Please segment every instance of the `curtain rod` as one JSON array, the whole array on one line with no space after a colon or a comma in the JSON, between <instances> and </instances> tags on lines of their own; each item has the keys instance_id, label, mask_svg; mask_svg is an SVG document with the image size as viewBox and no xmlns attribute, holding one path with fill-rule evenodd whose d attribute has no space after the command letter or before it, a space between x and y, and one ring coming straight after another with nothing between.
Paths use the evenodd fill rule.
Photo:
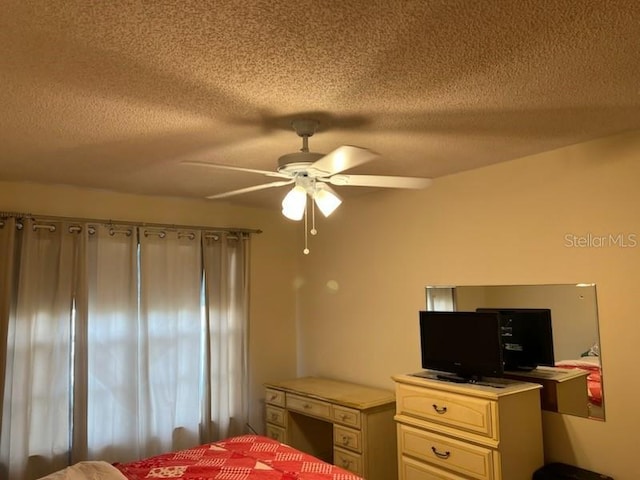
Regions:
<instances>
[{"instance_id":1,"label":"curtain rod","mask_svg":"<svg viewBox=\"0 0 640 480\"><path fill-rule=\"evenodd\" d=\"M0 212L0 218L4 217L23 218L30 218L35 220L50 221L63 221L74 222L97 223L109 225L127 225L131 226L155 228L174 229L182 229L203 230L215 232L227 232L250 233L260 234L263 230L254 229L227 227L217 227L189 225L166 224L142 222L123 221L108 219L93 219L77 217L67 217L11 212Z\"/></svg>"}]
</instances>

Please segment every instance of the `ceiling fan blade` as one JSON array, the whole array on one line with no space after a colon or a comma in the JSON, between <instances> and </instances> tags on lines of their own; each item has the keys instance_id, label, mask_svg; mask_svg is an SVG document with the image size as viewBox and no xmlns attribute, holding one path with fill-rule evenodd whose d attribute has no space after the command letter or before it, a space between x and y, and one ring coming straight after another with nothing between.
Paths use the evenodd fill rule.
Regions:
<instances>
[{"instance_id":1,"label":"ceiling fan blade","mask_svg":"<svg viewBox=\"0 0 640 480\"><path fill-rule=\"evenodd\" d=\"M290 176L273 171L269 171L256 169L252 169L221 164L214 164L205 162L193 161L182 161L181 164L195 166L200 166L217 169L238 171L252 173L256 173L272 177L289 178Z\"/></svg>"},{"instance_id":2,"label":"ceiling fan blade","mask_svg":"<svg viewBox=\"0 0 640 480\"><path fill-rule=\"evenodd\" d=\"M340 174L325 178L319 180L330 183L337 186L363 186L368 187L391 188L420 189L428 187L433 181L428 178L393 176L363 175L344 175Z\"/></svg>"},{"instance_id":3,"label":"ceiling fan blade","mask_svg":"<svg viewBox=\"0 0 640 480\"><path fill-rule=\"evenodd\" d=\"M278 181L265 184L262 184L232 191L222 193L209 196L205 197L208 199L217 199L224 198L250 192L257 191L269 188L285 186L294 183L294 179L283 181Z\"/></svg>"},{"instance_id":4,"label":"ceiling fan blade","mask_svg":"<svg viewBox=\"0 0 640 480\"><path fill-rule=\"evenodd\" d=\"M354 167L372 160L380 156L377 153L365 148L347 145L338 148L329 153L318 160L311 165L312 169L325 172L326 177Z\"/></svg>"}]
</instances>

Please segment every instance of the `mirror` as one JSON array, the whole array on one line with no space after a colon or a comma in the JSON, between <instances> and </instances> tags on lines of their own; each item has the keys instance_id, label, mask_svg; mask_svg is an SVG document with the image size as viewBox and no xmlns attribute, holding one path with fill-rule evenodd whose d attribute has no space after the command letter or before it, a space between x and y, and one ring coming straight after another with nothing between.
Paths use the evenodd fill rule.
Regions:
<instances>
[{"instance_id":1,"label":"mirror","mask_svg":"<svg viewBox=\"0 0 640 480\"><path fill-rule=\"evenodd\" d=\"M540 367L530 372L508 373L512 378L541 383L544 387L541 393L543 409L560 413L604 420L604 395L598 323L596 288L595 284L551 284L547 285L441 286L426 286L427 311L473 311L479 308L546 308L551 309L555 367Z\"/></svg>"}]
</instances>

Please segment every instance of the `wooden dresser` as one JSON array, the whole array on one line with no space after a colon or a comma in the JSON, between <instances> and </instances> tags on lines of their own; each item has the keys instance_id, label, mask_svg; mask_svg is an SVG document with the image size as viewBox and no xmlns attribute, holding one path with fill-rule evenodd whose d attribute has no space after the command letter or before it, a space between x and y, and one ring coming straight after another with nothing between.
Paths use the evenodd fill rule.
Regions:
<instances>
[{"instance_id":1,"label":"wooden dresser","mask_svg":"<svg viewBox=\"0 0 640 480\"><path fill-rule=\"evenodd\" d=\"M543 387L540 392L542 409L560 413L589 417L589 402L587 380L589 372L581 369L566 369L540 366L533 370L526 372L505 372L503 377L526 382L538 383Z\"/></svg>"},{"instance_id":2,"label":"wooden dresser","mask_svg":"<svg viewBox=\"0 0 640 480\"><path fill-rule=\"evenodd\" d=\"M397 462L396 429L394 420L395 408L394 392L335 380L311 377L266 383L266 435L364 477L367 480L397 480Z\"/></svg>"},{"instance_id":3,"label":"wooden dresser","mask_svg":"<svg viewBox=\"0 0 640 480\"><path fill-rule=\"evenodd\" d=\"M399 475L400 480L531 480L533 472L544 464L539 384L500 379L501 388L479 385L461 384L410 375L393 376L396 386Z\"/></svg>"}]
</instances>

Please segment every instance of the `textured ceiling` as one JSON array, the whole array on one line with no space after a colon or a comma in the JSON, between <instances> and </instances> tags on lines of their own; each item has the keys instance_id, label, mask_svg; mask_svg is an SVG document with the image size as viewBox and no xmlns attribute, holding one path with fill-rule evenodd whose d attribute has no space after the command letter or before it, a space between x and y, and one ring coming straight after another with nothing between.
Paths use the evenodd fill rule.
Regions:
<instances>
[{"instance_id":1,"label":"textured ceiling","mask_svg":"<svg viewBox=\"0 0 640 480\"><path fill-rule=\"evenodd\" d=\"M326 153L343 144L359 145L380 152L380 158L345 173L436 177L511 159L631 129L640 129L640 3L636 0L309 1L285 2L251 0L169 1L4 0L0 22L0 180L65 184L143 194L201 197L274 180L258 174L222 171L183 165L183 159L273 170L280 155L297 151L302 144L289 125L292 118L309 117L320 120L320 130L310 140L311 150ZM275 205L286 191L280 188L225 199L248 205ZM339 192L346 197L371 189L344 186Z\"/></svg>"}]
</instances>

